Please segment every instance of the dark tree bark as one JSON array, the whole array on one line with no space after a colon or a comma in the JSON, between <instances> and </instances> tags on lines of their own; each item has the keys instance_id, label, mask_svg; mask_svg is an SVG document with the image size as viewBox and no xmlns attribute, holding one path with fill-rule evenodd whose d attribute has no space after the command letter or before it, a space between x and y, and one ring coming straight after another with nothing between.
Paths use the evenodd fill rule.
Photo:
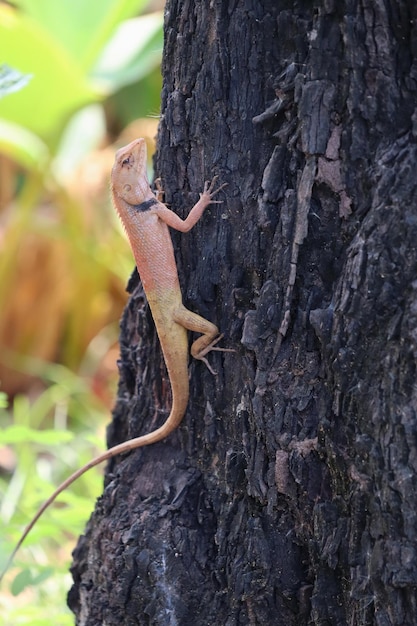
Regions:
<instances>
[{"instance_id":1,"label":"dark tree bark","mask_svg":"<svg viewBox=\"0 0 417 626\"><path fill-rule=\"evenodd\" d=\"M74 584L68 599L81 625L345 625L415 625L417 621L417 374L417 3L413 0L212 0L167 0L163 98L156 170L163 180L167 202L184 217L205 181L215 174L228 183L223 205L213 206L189 235L173 235L186 306L218 324L234 354L210 354L216 378L201 363L190 362L191 397L183 425L165 441L112 461L107 469L105 491L74 554ZM168 415L170 392L152 320L137 278L130 282L132 296L122 321L119 393L108 440L109 446L151 430Z\"/></svg>"}]
</instances>

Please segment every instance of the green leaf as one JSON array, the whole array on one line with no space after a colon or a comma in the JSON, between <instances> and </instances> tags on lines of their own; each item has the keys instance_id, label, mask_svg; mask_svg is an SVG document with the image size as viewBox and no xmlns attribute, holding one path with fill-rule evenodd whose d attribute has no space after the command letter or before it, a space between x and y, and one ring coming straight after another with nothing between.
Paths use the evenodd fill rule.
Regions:
<instances>
[{"instance_id":1,"label":"green leaf","mask_svg":"<svg viewBox=\"0 0 417 626\"><path fill-rule=\"evenodd\" d=\"M58 41L39 24L23 14L13 10L8 6L0 5L0 57L23 73L32 74L33 78L24 90L11 94L0 101L0 118L24 127L38 135L52 147L72 112L92 101L97 99L98 95L89 85L83 72L68 54Z\"/></svg>"},{"instance_id":2,"label":"green leaf","mask_svg":"<svg viewBox=\"0 0 417 626\"><path fill-rule=\"evenodd\" d=\"M49 567L46 567L36 575L33 575L30 569L24 569L16 575L14 579L11 584L11 592L15 597L21 593L29 586L39 585L50 577L54 572L53 568Z\"/></svg>"},{"instance_id":3,"label":"green leaf","mask_svg":"<svg viewBox=\"0 0 417 626\"><path fill-rule=\"evenodd\" d=\"M97 81L98 85L108 93L114 92L124 86L138 81L149 73L160 64L163 44L163 12L157 12L125 21L118 26L114 35L105 47L97 63L92 72L92 78Z\"/></svg>"},{"instance_id":4,"label":"green leaf","mask_svg":"<svg viewBox=\"0 0 417 626\"><path fill-rule=\"evenodd\" d=\"M36 430L24 425L11 425L0 432L0 444L6 445L7 444L26 443L31 442L45 445L55 445L69 442L73 440L74 434L68 431L54 430L50 429L46 430Z\"/></svg>"},{"instance_id":5,"label":"green leaf","mask_svg":"<svg viewBox=\"0 0 417 626\"><path fill-rule=\"evenodd\" d=\"M22 73L4 64L0 66L0 99L6 95L20 90L28 83L32 76L27 74L22 74Z\"/></svg>"},{"instance_id":6,"label":"green leaf","mask_svg":"<svg viewBox=\"0 0 417 626\"><path fill-rule=\"evenodd\" d=\"M47 30L54 35L71 54L87 72L93 64L94 64L103 46L110 36L118 23L123 20L138 14L148 4L148 0L98 0L87 2L83 0L19 0L18 5Z\"/></svg>"},{"instance_id":7,"label":"green leaf","mask_svg":"<svg viewBox=\"0 0 417 626\"><path fill-rule=\"evenodd\" d=\"M32 584L32 577L30 569L24 569L16 575L14 579L11 584L11 593L15 596L19 595L23 591Z\"/></svg>"},{"instance_id":8,"label":"green leaf","mask_svg":"<svg viewBox=\"0 0 417 626\"><path fill-rule=\"evenodd\" d=\"M46 580L54 574L54 569L51 567L45 567L36 575L32 575L32 585L38 585L45 581Z\"/></svg>"},{"instance_id":9,"label":"green leaf","mask_svg":"<svg viewBox=\"0 0 417 626\"><path fill-rule=\"evenodd\" d=\"M8 156L25 168L29 170L37 170L41 172L45 170L49 159L49 151L45 143L36 135L18 124L0 119L0 151Z\"/></svg>"},{"instance_id":10,"label":"green leaf","mask_svg":"<svg viewBox=\"0 0 417 626\"><path fill-rule=\"evenodd\" d=\"M71 119L63 133L57 153L53 163L54 172L58 179L62 178L71 173L85 156L98 148L105 137L106 133L106 128L104 111L102 106L98 104L93 104L78 111Z\"/></svg>"}]
</instances>

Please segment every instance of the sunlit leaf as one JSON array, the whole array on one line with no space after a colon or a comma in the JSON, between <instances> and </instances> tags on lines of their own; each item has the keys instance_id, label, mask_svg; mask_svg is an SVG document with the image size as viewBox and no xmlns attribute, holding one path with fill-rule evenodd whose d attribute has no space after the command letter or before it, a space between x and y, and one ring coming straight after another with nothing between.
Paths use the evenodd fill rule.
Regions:
<instances>
[{"instance_id":1,"label":"sunlit leaf","mask_svg":"<svg viewBox=\"0 0 417 626\"><path fill-rule=\"evenodd\" d=\"M45 168L49 158L49 151L46 145L37 135L16 123L0 119L0 151L4 154L8 155L12 160L29 170L42 170Z\"/></svg>"},{"instance_id":2,"label":"sunlit leaf","mask_svg":"<svg viewBox=\"0 0 417 626\"><path fill-rule=\"evenodd\" d=\"M23 14L13 10L8 6L0 5L0 57L21 72L33 75L32 79L25 89L10 95L0 101L0 118L16 123L39 135L42 139L51 145L73 111L89 102L96 100L98 96L89 85L84 74L80 68L72 59L58 41L39 24Z\"/></svg>"},{"instance_id":3,"label":"sunlit leaf","mask_svg":"<svg viewBox=\"0 0 417 626\"><path fill-rule=\"evenodd\" d=\"M19 0L18 5L50 32L55 34L57 39L86 70L95 62L103 46L119 22L138 14L148 4L148 0L92 0L88 2L84 0Z\"/></svg>"},{"instance_id":4,"label":"sunlit leaf","mask_svg":"<svg viewBox=\"0 0 417 626\"><path fill-rule=\"evenodd\" d=\"M110 93L128 84L138 81L160 64L163 44L163 35L162 31L163 17L162 11L124 21L118 27L114 35L105 47L92 73L92 77L97 81L101 88Z\"/></svg>"},{"instance_id":5,"label":"sunlit leaf","mask_svg":"<svg viewBox=\"0 0 417 626\"><path fill-rule=\"evenodd\" d=\"M72 118L66 128L62 137L57 154L53 163L53 167L57 178L62 179L73 171L75 167L81 160L87 154L98 148L106 133L106 129L104 111L102 106L98 104L93 104L78 111ZM82 137L82 142L78 139Z\"/></svg>"}]
</instances>

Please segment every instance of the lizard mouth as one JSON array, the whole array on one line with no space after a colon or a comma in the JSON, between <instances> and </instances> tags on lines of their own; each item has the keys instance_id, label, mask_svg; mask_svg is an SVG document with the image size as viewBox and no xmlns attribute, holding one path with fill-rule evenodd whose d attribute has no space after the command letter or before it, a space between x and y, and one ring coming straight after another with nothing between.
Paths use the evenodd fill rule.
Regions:
<instances>
[{"instance_id":1,"label":"lizard mouth","mask_svg":"<svg viewBox=\"0 0 417 626\"><path fill-rule=\"evenodd\" d=\"M137 163L139 165L144 166L146 162L147 153L145 140L142 138L137 138L126 147L131 149L131 152L135 159L135 164Z\"/></svg>"},{"instance_id":2,"label":"lizard mouth","mask_svg":"<svg viewBox=\"0 0 417 626\"><path fill-rule=\"evenodd\" d=\"M116 155L116 160L121 166L128 164L138 175L142 174L146 167L147 154L146 143L143 138L136 139L126 146L118 151Z\"/></svg>"}]
</instances>

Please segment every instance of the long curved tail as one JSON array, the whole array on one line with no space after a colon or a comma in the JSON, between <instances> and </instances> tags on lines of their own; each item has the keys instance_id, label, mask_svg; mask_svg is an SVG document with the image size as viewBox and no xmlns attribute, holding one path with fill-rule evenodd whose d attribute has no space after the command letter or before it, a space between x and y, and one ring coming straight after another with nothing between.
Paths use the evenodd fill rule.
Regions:
<instances>
[{"instance_id":1,"label":"long curved tail","mask_svg":"<svg viewBox=\"0 0 417 626\"><path fill-rule=\"evenodd\" d=\"M9 558L0 576L0 583L12 563L15 556L24 541L35 524L48 507L54 502L58 495L91 468L119 454L125 453L161 440L168 436L180 423L184 415L187 402L184 402L185 398L176 396L174 388L173 390L173 404L170 414L164 424L160 427L149 433L130 440L126 441L111 448L93 459L76 471L63 482L59 486L47 500L43 503L25 529ZM186 395L188 401L188 392Z\"/></svg>"}]
</instances>

